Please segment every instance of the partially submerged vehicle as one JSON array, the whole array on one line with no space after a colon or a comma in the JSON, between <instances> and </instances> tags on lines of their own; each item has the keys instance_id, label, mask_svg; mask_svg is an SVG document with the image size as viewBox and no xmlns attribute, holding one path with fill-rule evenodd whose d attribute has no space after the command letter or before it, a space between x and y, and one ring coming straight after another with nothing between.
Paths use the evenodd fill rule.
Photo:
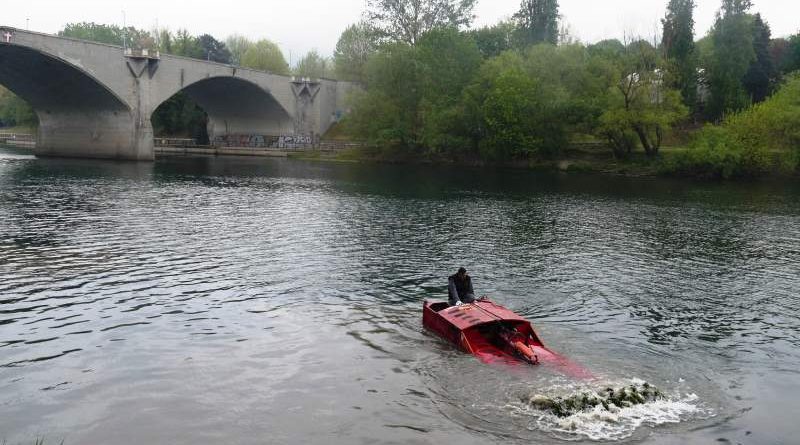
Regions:
<instances>
[{"instance_id":1,"label":"partially submerged vehicle","mask_svg":"<svg viewBox=\"0 0 800 445\"><path fill-rule=\"evenodd\" d=\"M446 302L433 302L425 301L423 311L423 326L454 344L460 349L477 357L485 363L497 363L512 364L527 363L533 365L544 363L556 365L563 373L579 378L586 379L594 378L589 371L570 361L545 346L529 321L510 310L487 299L481 299L471 303L452 307Z\"/></svg>"}]
</instances>

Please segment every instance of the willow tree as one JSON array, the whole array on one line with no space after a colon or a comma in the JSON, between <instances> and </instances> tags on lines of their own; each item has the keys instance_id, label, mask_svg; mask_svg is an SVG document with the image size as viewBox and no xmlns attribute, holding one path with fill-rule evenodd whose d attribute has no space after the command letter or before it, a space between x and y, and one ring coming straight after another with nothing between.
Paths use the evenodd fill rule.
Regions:
<instances>
[{"instance_id":1,"label":"willow tree","mask_svg":"<svg viewBox=\"0 0 800 445\"><path fill-rule=\"evenodd\" d=\"M380 36L397 42L403 42L415 47L421 36L431 30L440 27L468 27L475 18L473 10L477 0L367 0L366 18Z\"/></svg>"}]
</instances>

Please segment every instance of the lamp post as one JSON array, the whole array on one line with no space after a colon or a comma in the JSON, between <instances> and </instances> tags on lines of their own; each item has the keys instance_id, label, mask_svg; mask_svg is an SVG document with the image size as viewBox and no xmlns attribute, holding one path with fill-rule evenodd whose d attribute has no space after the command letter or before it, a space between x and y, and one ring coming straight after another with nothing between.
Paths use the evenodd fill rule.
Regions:
<instances>
[{"instance_id":1,"label":"lamp post","mask_svg":"<svg viewBox=\"0 0 800 445\"><path fill-rule=\"evenodd\" d=\"M289 46L282 42L275 42L276 44L284 47L288 49L289 57L289 67L291 71L293 68L293 64L292 49L288 47Z\"/></svg>"},{"instance_id":2,"label":"lamp post","mask_svg":"<svg viewBox=\"0 0 800 445\"><path fill-rule=\"evenodd\" d=\"M127 29L126 22L126 14L124 10L122 10L123 22L123 27L122 31L123 39L123 47L126 51L127 47L127 32L126 27Z\"/></svg>"}]
</instances>

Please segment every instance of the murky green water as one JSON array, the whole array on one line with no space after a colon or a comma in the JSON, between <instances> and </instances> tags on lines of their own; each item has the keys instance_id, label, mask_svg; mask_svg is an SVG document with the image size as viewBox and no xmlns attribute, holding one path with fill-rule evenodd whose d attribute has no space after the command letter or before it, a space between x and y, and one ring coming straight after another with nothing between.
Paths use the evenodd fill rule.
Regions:
<instances>
[{"instance_id":1,"label":"murky green water","mask_svg":"<svg viewBox=\"0 0 800 445\"><path fill-rule=\"evenodd\" d=\"M667 444L708 443L791 444L800 431L800 185L791 183L720 184L427 167L339 165L256 159L164 158L153 164L35 159L6 149L0 152L0 443L30 443L36 436L67 444L446 443L560 443L605 440ZM599 382L575 382L546 367L507 369L485 366L425 332L421 325L422 300L444 297L445 277L463 264L471 271L477 289L533 320L547 344L599 374ZM521 398L529 394L560 395L597 387L630 383L633 378L649 381L668 393L669 399L616 413L587 413L564 420L554 418L523 404Z\"/></svg>"}]
</instances>

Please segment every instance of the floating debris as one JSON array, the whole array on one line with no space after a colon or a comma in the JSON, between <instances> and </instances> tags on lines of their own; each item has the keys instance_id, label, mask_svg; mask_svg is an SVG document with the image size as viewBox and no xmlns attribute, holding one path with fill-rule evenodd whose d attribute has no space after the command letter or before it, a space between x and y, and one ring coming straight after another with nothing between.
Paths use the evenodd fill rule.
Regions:
<instances>
[{"instance_id":1,"label":"floating debris","mask_svg":"<svg viewBox=\"0 0 800 445\"><path fill-rule=\"evenodd\" d=\"M523 403L540 410L549 412L558 417L567 417L601 407L608 412L665 399L664 394L655 387L647 383L640 384L635 384L618 389L608 388L599 392L584 392L566 397L552 397L536 394L528 395L521 397Z\"/></svg>"}]
</instances>

